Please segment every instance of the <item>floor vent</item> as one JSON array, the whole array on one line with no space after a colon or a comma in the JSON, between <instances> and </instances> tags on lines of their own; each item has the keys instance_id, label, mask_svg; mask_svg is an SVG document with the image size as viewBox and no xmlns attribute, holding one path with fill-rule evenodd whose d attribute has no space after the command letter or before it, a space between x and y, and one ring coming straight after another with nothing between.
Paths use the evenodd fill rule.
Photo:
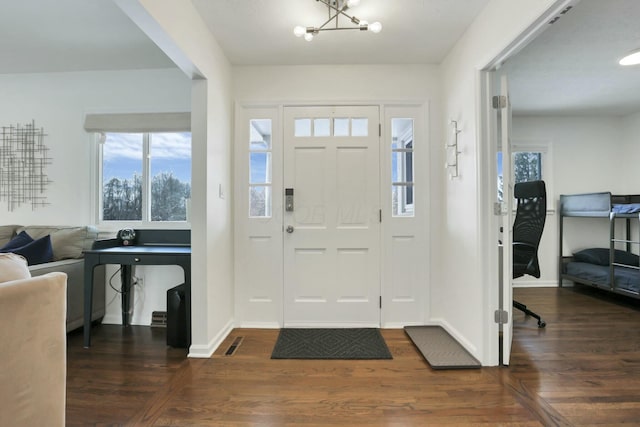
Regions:
<instances>
[{"instance_id":1,"label":"floor vent","mask_svg":"<svg viewBox=\"0 0 640 427\"><path fill-rule=\"evenodd\" d=\"M236 337L230 346L225 353L225 356L232 356L243 341L244 337Z\"/></svg>"},{"instance_id":2,"label":"floor vent","mask_svg":"<svg viewBox=\"0 0 640 427\"><path fill-rule=\"evenodd\" d=\"M163 311L153 311L152 314L151 327L167 328L167 313Z\"/></svg>"}]
</instances>

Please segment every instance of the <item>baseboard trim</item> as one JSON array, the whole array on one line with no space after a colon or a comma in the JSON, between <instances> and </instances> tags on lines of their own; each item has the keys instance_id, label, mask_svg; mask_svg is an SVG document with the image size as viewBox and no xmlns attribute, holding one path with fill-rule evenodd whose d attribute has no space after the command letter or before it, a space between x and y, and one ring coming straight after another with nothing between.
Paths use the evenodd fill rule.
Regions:
<instances>
[{"instance_id":1,"label":"baseboard trim","mask_svg":"<svg viewBox=\"0 0 640 427\"><path fill-rule=\"evenodd\" d=\"M210 341L207 345L200 345L192 344L189 349L188 358L210 358L217 349L227 337L233 329L233 320L231 319Z\"/></svg>"},{"instance_id":2,"label":"baseboard trim","mask_svg":"<svg viewBox=\"0 0 640 427\"><path fill-rule=\"evenodd\" d=\"M423 322L406 322L402 323L394 322L387 322L389 323L385 323L380 327L383 329L402 329L406 326L423 326L426 324Z\"/></svg>"},{"instance_id":3,"label":"baseboard trim","mask_svg":"<svg viewBox=\"0 0 640 427\"><path fill-rule=\"evenodd\" d=\"M513 288L543 288L558 287L558 282L553 280L548 281L521 281L513 282Z\"/></svg>"},{"instance_id":4,"label":"baseboard trim","mask_svg":"<svg viewBox=\"0 0 640 427\"><path fill-rule=\"evenodd\" d=\"M122 323L122 316L120 315L112 315L106 314L103 318L102 323L104 324L121 325Z\"/></svg>"},{"instance_id":5,"label":"baseboard trim","mask_svg":"<svg viewBox=\"0 0 640 427\"><path fill-rule=\"evenodd\" d=\"M379 328L379 324L377 324L366 322L334 322L293 322L283 326L286 328Z\"/></svg>"},{"instance_id":6,"label":"baseboard trim","mask_svg":"<svg viewBox=\"0 0 640 427\"><path fill-rule=\"evenodd\" d=\"M276 322L241 322L235 326L236 328L253 329L279 329L282 327L280 323Z\"/></svg>"}]
</instances>

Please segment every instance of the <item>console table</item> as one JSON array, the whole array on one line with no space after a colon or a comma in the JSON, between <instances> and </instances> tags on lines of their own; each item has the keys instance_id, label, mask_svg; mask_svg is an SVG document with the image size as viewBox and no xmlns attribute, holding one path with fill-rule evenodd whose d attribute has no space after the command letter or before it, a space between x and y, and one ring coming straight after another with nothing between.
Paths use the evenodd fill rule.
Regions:
<instances>
[{"instance_id":1,"label":"console table","mask_svg":"<svg viewBox=\"0 0 640 427\"><path fill-rule=\"evenodd\" d=\"M91 316L92 308L94 268L99 265L108 264L119 264L121 268L122 323L125 327L129 325L130 297L132 282L131 266L138 265L178 265L183 269L185 278L185 287L186 321L188 346L191 344L191 261L190 230L136 230L136 238L134 244L130 246L122 246L118 239L99 240L94 243L91 250L84 251L84 347L89 349L91 340Z\"/></svg>"}]
</instances>

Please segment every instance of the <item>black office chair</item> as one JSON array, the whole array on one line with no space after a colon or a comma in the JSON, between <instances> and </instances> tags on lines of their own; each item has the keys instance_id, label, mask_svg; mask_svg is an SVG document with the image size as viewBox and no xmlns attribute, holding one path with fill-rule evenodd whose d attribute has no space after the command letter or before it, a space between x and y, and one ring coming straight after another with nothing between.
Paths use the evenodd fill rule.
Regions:
<instances>
[{"instance_id":1,"label":"black office chair","mask_svg":"<svg viewBox=\"0 0 640 427\"><path fill-rule=\"evenodd\" d=\"M546 189L544 181L531 181L514 184L514 195L517 200L517 209L513 229L513 279L529 274L537 279L541 276L537 252L546 220ZM529 310L527 306L513 299L513 307L522 311L526 314L537 319L539 328L544 328L546 324L539 315Z\"/></svg>"}]
</instances>

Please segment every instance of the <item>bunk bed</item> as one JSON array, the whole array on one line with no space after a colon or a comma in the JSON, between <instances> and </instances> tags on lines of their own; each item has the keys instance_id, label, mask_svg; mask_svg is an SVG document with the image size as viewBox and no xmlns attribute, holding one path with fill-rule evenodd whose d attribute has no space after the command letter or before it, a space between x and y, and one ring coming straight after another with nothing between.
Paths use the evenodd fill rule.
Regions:
<instances>
[{"instance_id":1,"label":"bunk bed","mask_svg":"<svg viewBox=\"0 0 640 427\"><path fill-rule=\"evenodd\" d=\"M561 287L564 279L578 284L585 285L635 298L640 299L640 260L637 254L640 243L640 195L613 195L609 192L566 195L560 195L559 236L559 273L558 282ZM609 239L599 247L582 249L568 256L563 253L564 221L568 218L603 218L609 220ZM632 240L632 231L639 236ZM622 221L624 228L616 230Z\"/></svg>"}]
</instances>

